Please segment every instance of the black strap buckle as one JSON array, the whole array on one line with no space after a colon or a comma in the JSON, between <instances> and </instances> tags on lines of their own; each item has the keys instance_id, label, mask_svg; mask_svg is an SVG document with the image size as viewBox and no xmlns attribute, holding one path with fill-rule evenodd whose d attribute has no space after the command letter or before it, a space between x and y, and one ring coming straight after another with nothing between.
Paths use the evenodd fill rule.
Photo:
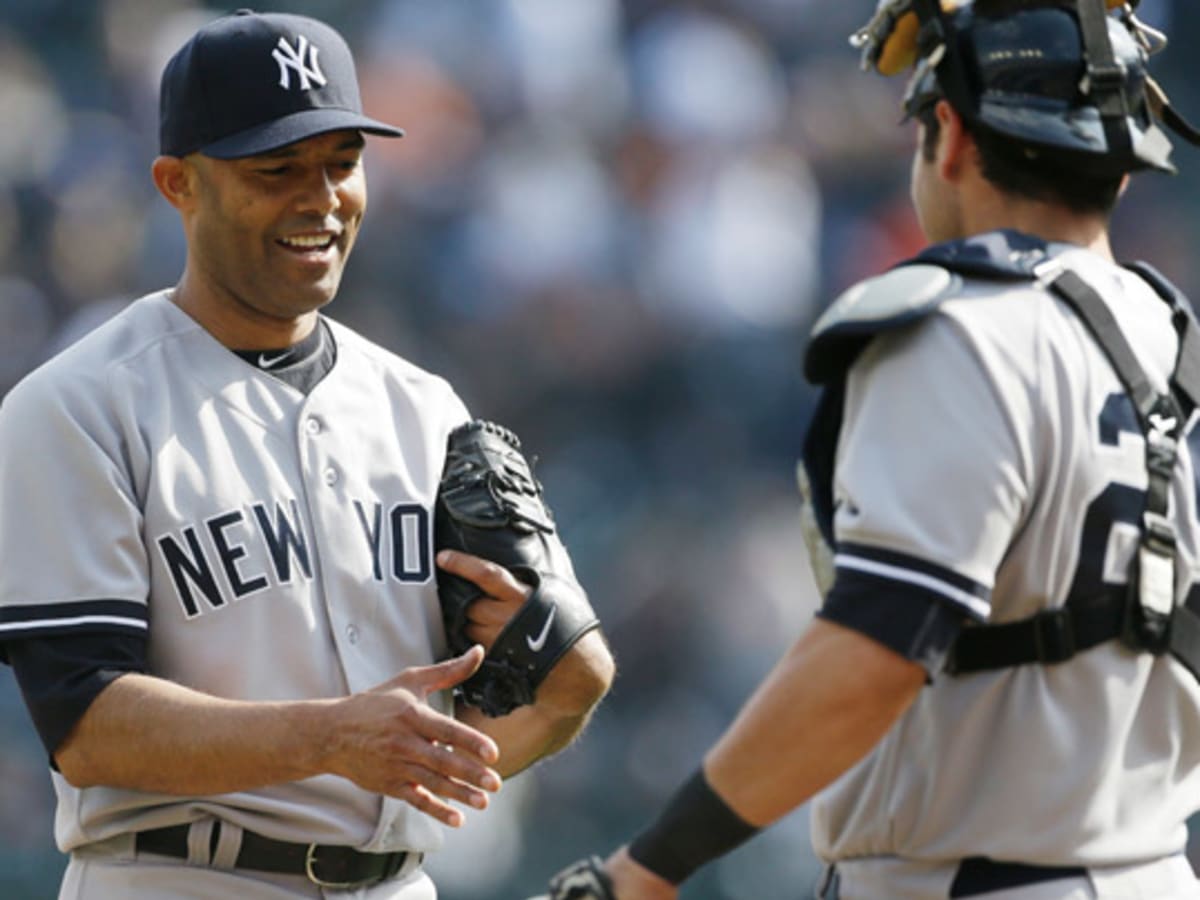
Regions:
<instances>
[{"instance_id":1,"label":"black strap buckle","mask_svg":"<svg viewBox=\"0 0 1200 900\"><path fill-rule=\"evenodd\" d=\"M338 890L367 887L386 881L395 876L403 866L408 856L407 852L395 852L388 855L383 868L367 877L351 877L353 850L349 855L333 856L328 855L348 848L324 846L313 843L307 846L304 862L304 873L310 882L321 887ZM322 868L327 869L327 874L320 874ZM323 850L326 854L325 858L320 858Z\"/></svg>"},{"instance_id":2,"label":"black strap buckle","mask_svg":"<svg viewBox=\"0 0 1200 900\"><path fill-rule=\"evenodd\" d=\"M1062 663L1073 657L1077 651L1074 626L1070 610L1065 607L1041 612L1032 619L1034 645L1038 661L1047 664Z\"/></svg>"},{"instance_id":3,"label":"black strap buckle","mask_svg":"<svg viewBox=\"0 0 1200 900\"><path fill-rule=\"evenodd\" d=\"M1148 549L1165 557L1175 559L1177 542L1173 523L1166 516L1148 511L1143 514L1143 543Z\"/></svg>"},{"instance_id":4,"label":"black strap buckle","mask_svg":"<svg viewBox=\"0 0 1200 900\"><path fill-rule=\"evenodd\" d=\"M346 889L360 885L357 882L350 880L335 880L331 878L327 879L317 873L318 851L322 848L317 843L308 844L304 862L304 873L309 880L316 885L323 887L335 889Z\"/></svg>"}]
</instances>

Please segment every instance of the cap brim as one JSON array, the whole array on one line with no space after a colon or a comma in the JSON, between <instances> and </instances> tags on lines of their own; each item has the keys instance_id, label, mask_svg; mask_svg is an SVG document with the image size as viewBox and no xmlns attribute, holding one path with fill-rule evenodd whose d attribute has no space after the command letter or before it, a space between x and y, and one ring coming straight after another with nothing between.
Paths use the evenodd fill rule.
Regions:
<instances>
[{"instance_id":1,"label":"cap brim","mask_svg":"<svg viewBox=\"0 0 1200 900\"><path fill-rule=\"evenodd\" d=\"M400 137L404 135L403 130L372 119L352 110L322 108L305 110L283 117L226 137L200 148L198 152L215 158L232 159L265 153L308 138L334 131L350 129L386 137Z\"/></svg>"}]
</instances>

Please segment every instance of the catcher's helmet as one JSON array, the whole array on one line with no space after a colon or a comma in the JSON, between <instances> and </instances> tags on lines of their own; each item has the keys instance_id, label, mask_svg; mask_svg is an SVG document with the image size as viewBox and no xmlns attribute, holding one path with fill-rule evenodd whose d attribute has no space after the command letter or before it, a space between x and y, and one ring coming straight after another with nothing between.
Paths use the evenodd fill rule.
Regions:
<instances>
[{"instance_id":1,"label":"catcher's helmet","mask_svg":"<svg viewBox=\"0 0 1200 900\"><path fill-rule=\"evenodd\" d=\"M1069 0L1046 4L965 0L881 0L872 20L850 39L863 50L863 64L890 76L916 63L903 105L909 117L944 97L971 127L1007 140L1025 157L1091 175L1108 176L1145 168L1173 172L1170 142L1155 120L1161 118L1193 142L1197 134L1171 110L1162 91L1147 74L1147 57L1165 45L1165 37L1137 20L1130 5L1116 0ZM1109 15L1109 8L1119 8L1119 18Z\"/></svg>"}]
</instances>

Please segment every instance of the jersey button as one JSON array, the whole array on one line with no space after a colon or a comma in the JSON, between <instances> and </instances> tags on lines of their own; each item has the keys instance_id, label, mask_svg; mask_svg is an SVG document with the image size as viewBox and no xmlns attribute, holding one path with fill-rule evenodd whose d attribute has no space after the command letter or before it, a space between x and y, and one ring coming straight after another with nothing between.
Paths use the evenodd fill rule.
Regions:
<instances>
[{"instance_id":1,"label":"jersey button","mask_svg":"<svg viewBox=\"0 0 1200 900\"><path fill-rule=\"evenodd\" d=\"M309 417L305 423L305 428L308 434L314 436L320 433L322 429L321 423L319 419L315 417Z\"/></svg>"},{"instance_id":2,"label":"jersey button","mask_svg":"<svg viewBox=\"0 0 1200 900\"><path fill-rule=\"evenodd\" d=\"M338 481L338 473L334 468L330 467L324 470L323 476L326 484L332 486Z\"/></svg>"},{"instance_id":3,"label":"jersey button","mask_svg":"<svg viewBox=\"0 0 1200 900\"><path fill-rule=\"evenodd\" d=\"M359 636L359 632L356 626L351 624L346 627L345 631L347 639L351 645L357 644Z\"/></svg>"}]
</instances>

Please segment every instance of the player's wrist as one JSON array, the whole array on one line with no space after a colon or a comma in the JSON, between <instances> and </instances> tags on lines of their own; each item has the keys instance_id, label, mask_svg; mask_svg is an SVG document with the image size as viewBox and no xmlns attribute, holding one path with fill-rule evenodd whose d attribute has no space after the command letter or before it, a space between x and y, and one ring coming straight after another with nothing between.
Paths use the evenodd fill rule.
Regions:
<instances>
[{"instance_id":1,"label":"player's wrist","mask_svg":"<svg viewBox=\"0 0 1200 900\"><path fill-rule=\"evenodd\" d=\"M701 767L672 797L655 821L638 835L629 845L628 854L638 864L673 885L679 885L698 869L712 860L730 851L761 830L740 817L713 789Z\"/></svg>"},{"instance_id":2,"label":"player's wrist","mask_svg":"<svg viewBox=\"0 0 1200 900\"><path fill-rule=\"evenodd\" d=\"M297 737L288 752L297 768L303 771L303 777L330 774L349 777L345 766L347 737L352 728L345 714L348 698L297 701L289 705L288 714L291 719L288 730Z\"/></svg>"},{"instance_id":3,"label":"player's wrist","mask_svg":"<svg viewBox=\"0 0 1200 900\"><path fill-rule=\"evenodd\" d=\"M631 857L627 846L617 850L605 860L605 868L612 882L615 894L618 898L629 897L664 899L677 897L679 887L666 880Z\"/></svg>"}]
</instances>

